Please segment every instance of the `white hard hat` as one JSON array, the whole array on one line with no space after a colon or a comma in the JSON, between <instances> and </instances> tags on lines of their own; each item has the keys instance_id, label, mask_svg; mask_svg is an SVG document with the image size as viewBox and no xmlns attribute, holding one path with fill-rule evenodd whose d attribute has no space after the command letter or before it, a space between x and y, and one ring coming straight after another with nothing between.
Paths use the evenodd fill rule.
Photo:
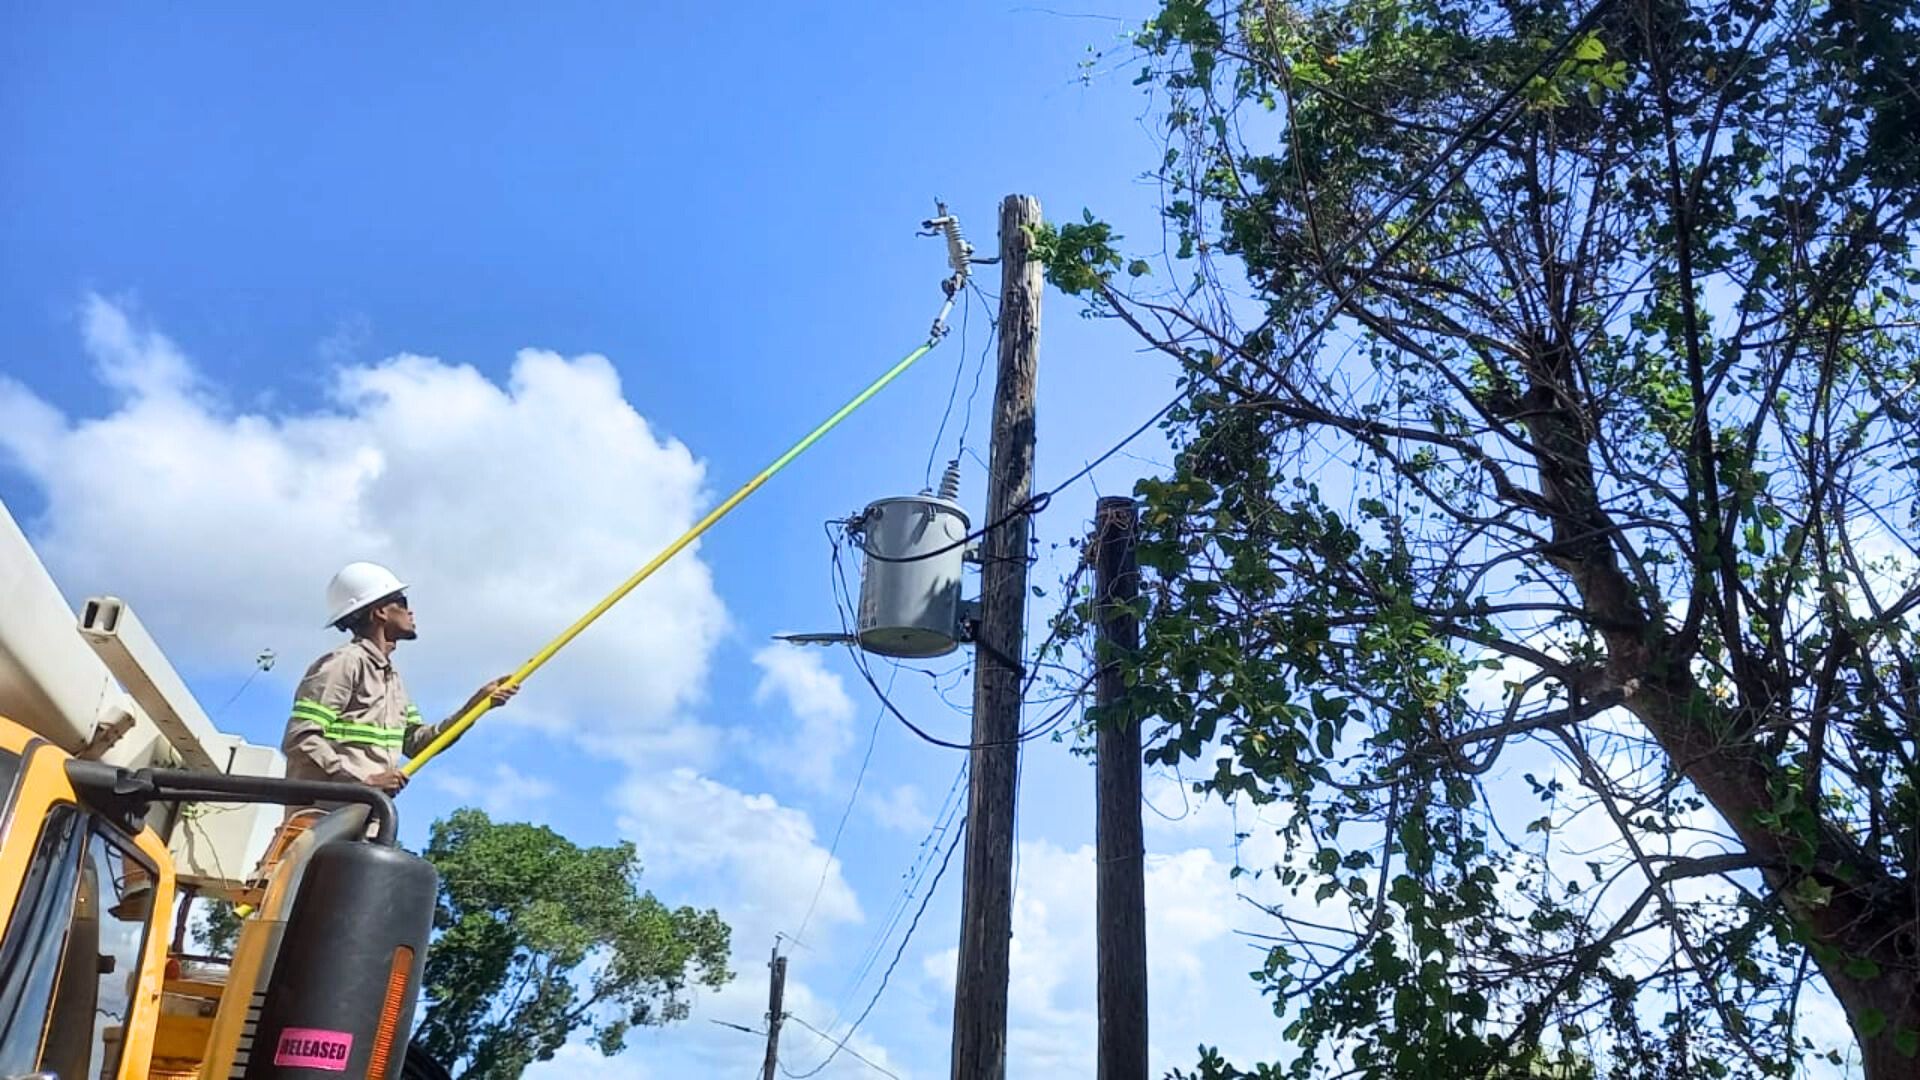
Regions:
<instances>
[{"instance_id":1,"label":"white hard hat","mask_svg":"<svg viewBox=\"0 0 1920 1080\"><path fill-rule=\"evenodd\" d=\"M371 604L402 592L407 586L385 567L369 562L353 562L341 569L328 584L326 592L326 604L330 613L326 626L336 626L343 620Z\"/></svg>"}]
</instances>

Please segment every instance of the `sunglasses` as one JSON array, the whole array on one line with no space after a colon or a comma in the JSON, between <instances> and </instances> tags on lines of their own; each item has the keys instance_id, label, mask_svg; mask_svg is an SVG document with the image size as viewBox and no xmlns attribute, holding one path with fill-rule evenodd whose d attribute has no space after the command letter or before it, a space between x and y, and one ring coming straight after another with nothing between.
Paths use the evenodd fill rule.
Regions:
<instances>
[{"instance_id":1,"label":"sunglasses","mask_svg":"<svg viewBox=\"0 0 1920 1080\"><path fill-rule=\"evenodd\" d=\"M393 596L388 602L399 606L404 609L410 609L409 599L404 595Z\"/></svg>"}]
</instances>

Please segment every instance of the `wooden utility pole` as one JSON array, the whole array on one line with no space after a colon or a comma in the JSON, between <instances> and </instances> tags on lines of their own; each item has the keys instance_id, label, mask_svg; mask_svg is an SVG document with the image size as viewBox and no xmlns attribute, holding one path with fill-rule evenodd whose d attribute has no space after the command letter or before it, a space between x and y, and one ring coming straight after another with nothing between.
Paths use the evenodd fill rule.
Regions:
<instances>
[{"instance_id":1,"label":"wooden utility pole","mask_svg":"<svg viewBox=\"0 0 1920 1080\"><path fill-rule=\"evenodd\" d=\"M1017 658L1022 657L1030 525L1023 509L1031 494L1035 451L1035 397L1043 269L1032 258L1028 228L1041 224L1040 204L1032 197L1013 195L1002 200L999 225L1002 289L986 525L993 526L983 538L980 612L976 632L971 764L959 953L957 962L951 1075L954 1080L1002 1080L1005 1072L1015 805L1023 681Z\"/></svg>"},{"instance_id":2,"label":"wooden utility pole","mask_svg":"<svg viewBox=\"0 0 1920 1080\"><path fill-rule=\"evenodd\" d=\"M1096 732L1097 954L1098 1080L1146 1080L1148 1031L1143 832L1141 815L1142 755L1141 730L1122 676L1121 660L1138 649L1139 625L1132 605L1139 595L1135 542L1138 511L1130 497L1106 497L1097 503L1094 551L1096 578L1097 663L1096 701L1100 717Z\"/></svg>"},{"instance_id":3,"label":"wooden utility pole","mask_svg":"<svg viewBox=\"0 0 1920 1080\"><path fill-rule=\"evenodd\" d=\"M787 958L779 955L777 943L770 962L769 1010L767 1016L767 1046L762 1070L763 1080L774 1080L776 1074L779 1035L784 1017L783 1004L784 984L787 966Z\"/></svg>"}]
</instances>

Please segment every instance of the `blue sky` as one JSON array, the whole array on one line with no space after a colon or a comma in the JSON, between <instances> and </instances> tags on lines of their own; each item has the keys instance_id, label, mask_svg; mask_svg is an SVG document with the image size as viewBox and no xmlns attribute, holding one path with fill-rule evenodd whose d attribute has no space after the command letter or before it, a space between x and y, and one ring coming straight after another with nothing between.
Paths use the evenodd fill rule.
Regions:
<instances>
[{"instance_id":1,"label":"blue sky","mask_svg":"<svg viewBox=\"0 0 1920 1080\"><path fill-rule=\"evenodd\" d=\"M316 626L324 576L348 558L381 557L414 582L424 636L398 657L432 713L519 659L921 337L940 296L941 245L912 234L940 195L989 252L1001 195L1032 192L1056 218L1091 206L1140 241L1157 229L1142 172L1159 153L1114 20L1001 4L418 6L402 11L37 4L14 9L0 59L0 496L27 527L71 598L115 591L140 609L225 728L274 742L293 679L333 638ZM919 486L956 373L963 407L988 326L979 298L945 344L614 615L418 781L402 803L409 838L463 801L550 825L585 843L633 837L664 900L717 907L736 924L739 981L683 1026L640 1035L608 1075L660 1078L752 1069L760 1047L707 1019L757 1024L771 935L814 918L794 961L789 1006L816 1026L861 1007L874 984L840 994L881 928L958 764L887 720L819 903L810 904L875 715L870 695L841 655L768 651L772 633L836 628L822 521ZM1092 792L1086 762L1041 742L1025 761L1010 1075L1092 1076ZM1156 1070L1190 1062L1197 1041L1268 1055L1277 1033L1243 972L1258 958L1230 932L1247 922L1226 878L1234 822L1219 808L1150 824ZM1040 394L1040 483L1066 475L1160 406L1172 386L1165 366L1058 294L1048 297ZM904 1077L945 1070L956 865L854 1047ZM1061 497L1037 525L1045 585L1064 568L1051 547L1084 530L1097 491L1124 491L1160 450L1149 438ZM957 738L966 724L907 670L898 697L930 726ZM983 453L991 373L974 405L969 446ZM790 1030L794 1068L818 1062L824 1046ZM593 1059L571 1048L548 1074L573 1075ZM273 672L245 682L259 648L280 655ZM970 464L964 500L979 513L984 477ZM879 1075L843 1056L825 1077ZM1180 814L1178 790L1156 779L1162 809ZM1101 11L1137 22L1147 5L1114 3ZM937 451L955 453L958 412Z\"/></svg>"},{"instance_id":2,"label":"blue sky","mask_svg":"<svg viewBox=\"0 0 1920 1080\"><path fill-rule=\"evenodd\" d=\"M1081 14L1021 3L777 5L344 5L295 11L259 5L14 4L0 46L0 493L72 599L112 592L131 601L224 728L274 744L299 670L337 639L319 626L325 577L348 559L377 557L409 579L424 634L398 660L430 715L517 663L925 334L945 271L941 244L912 234L943 196L989 253L1000 196L1031 192L1056 219L1093 207L1144 252L1157 249L1154 112L1119 36L1154 5L1120 0ZM986 304L975 296L939 349L603 621L414 784L401 803L409 843L456 805L548 824L586 844L633 839L663 900L719 909L735 927L737 981L674 1028L640 1033L612 1065L576 1045L532 1076L741 1077L760 1063L758 1040L708 1021L758 1025L774 934L795 935L787 1007L837 1036L871 998L938 851L930 839L959 761L884 718L842 654L772 647L776 632L837 629L823 521L922 486L928 458L984 450L991 376L966 408L987 335ZM1147 827L1154 1076L1216 1043L1238 1062L1281 1057L1277 1024L1245 973L1261 958L1237 931L1266 923L1237 893L1281 903L1270 882L1229 881L1236 859L1256 868L1286 857L1251 812L1186 802L1173 778L1149 774ZM1008 1075L1093 1077L1092 783L1086 760L1039 741L1023 757ZM1132 338L1049 294L1039 370L1040 485L1070 474L1166 401L1171 373ZM959 872L951 867L852 1048L901 1078L945 1076ZM1037 521L1040 585L1058 582L1099 493L1124 492L1164 451L1153 435L1056 500ZM927 728L960 739L967 725L919 672L902 669L895 696ZM827 1045L790 1026L783 1060L805 1072ZM875 747L834 860L827 854L872 731ZM1589 817L1555 834L1568 852L1609 842ZM881 1075L846 1055L818 1074L828 1080ZM984 475L969 461L962 500L979 516Z\"/></svg>"}]
</instances>

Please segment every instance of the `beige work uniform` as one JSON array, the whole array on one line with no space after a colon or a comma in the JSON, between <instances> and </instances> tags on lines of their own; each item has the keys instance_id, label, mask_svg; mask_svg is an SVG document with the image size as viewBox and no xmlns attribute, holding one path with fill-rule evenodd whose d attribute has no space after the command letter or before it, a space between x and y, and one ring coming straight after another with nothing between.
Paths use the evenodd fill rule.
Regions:
<instances>
[{"instance_id":1,"label":"beige work uniform","mask_svg":"<svg viewBox=\"0 0 1920 1080\"><path fill-rule=\"evenodd\" d=\"M423 723L389 657L369 640L356 639L325 654L310 667L298 687L282 745L289 779L347 781L370 784L376 775L399 766L402 755L413 756L438 736L453 718L430 725Z\"/></svg>"}]
</instances>

